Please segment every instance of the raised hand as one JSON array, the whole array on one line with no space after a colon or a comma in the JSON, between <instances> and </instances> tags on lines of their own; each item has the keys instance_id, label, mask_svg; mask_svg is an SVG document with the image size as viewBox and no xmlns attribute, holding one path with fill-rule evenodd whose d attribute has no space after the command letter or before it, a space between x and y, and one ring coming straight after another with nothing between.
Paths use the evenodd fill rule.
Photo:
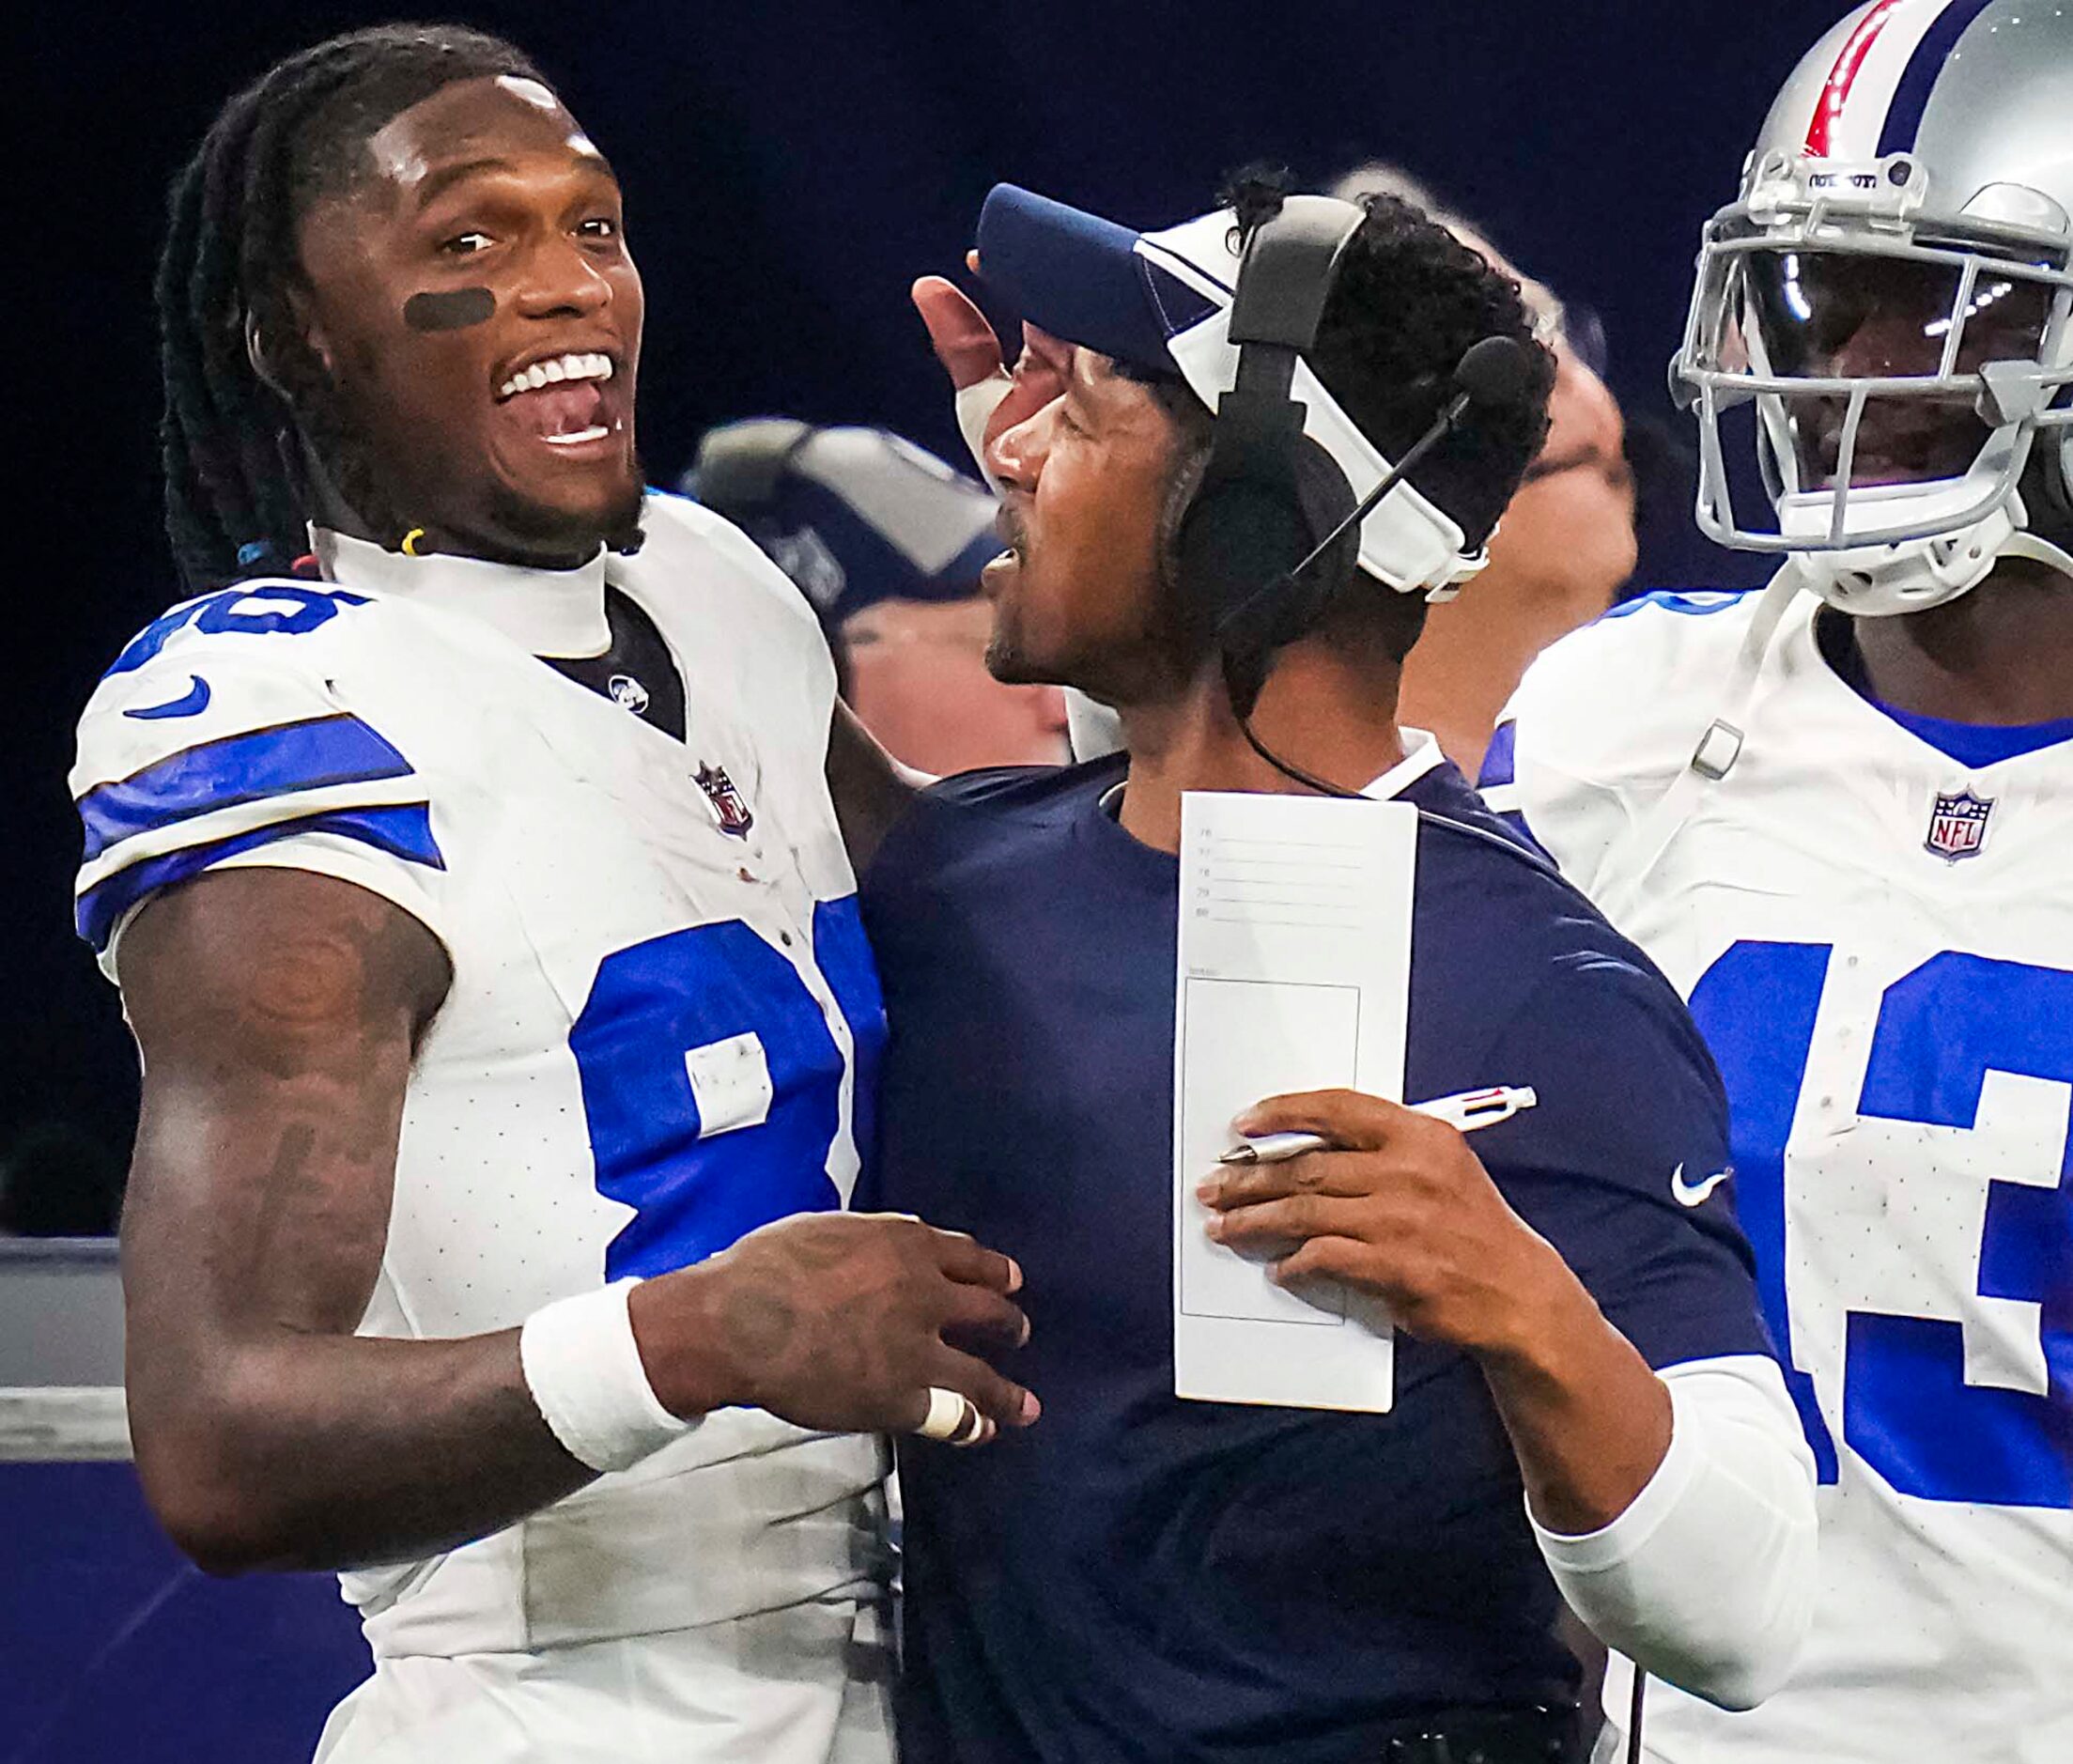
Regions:
<instances>
[{"instance_id":1,"label":"raised hand","mask_svg":"<svg viewBox=\"0 0 2073 1764\"><path fill-rule=\"evenodd\" d=\"M1022 1282L1017 1264L962 1234L941 1231L902 1215L828 1214L800 1215L760 1229L704 1264L646 1281L631 1294L630 1310L643 1363L659 1400L686 1417L727 1405L760 1407L809 1430L911 1432L927 1417L932 1386L969 1399L984 1420L980 1438L1035 1421L1040 1406L1033 1395L995 1371L978 1354L1017 1348L1029 1333L1027 1319L1010 1296Z\"/></svg>"},{"instance_id":2,"label":"raised hand","mask_svg":"<svg viewBox=\"0 0 2073 1764\"><path fill-rule=\"evenodd\" d=\"M1029 325L1023 326L1023 350L1012 372L1007 368L1003 348L992 326L973 302L946 278L931 275L915 282L910 295L956 395L960 426L981 470L992 477L985 462L986 451L997 438L1062 395L1071 367L1072 347ZM979 263L975 253L969 261L976 273Z\"/></svg>"}]
</instances>

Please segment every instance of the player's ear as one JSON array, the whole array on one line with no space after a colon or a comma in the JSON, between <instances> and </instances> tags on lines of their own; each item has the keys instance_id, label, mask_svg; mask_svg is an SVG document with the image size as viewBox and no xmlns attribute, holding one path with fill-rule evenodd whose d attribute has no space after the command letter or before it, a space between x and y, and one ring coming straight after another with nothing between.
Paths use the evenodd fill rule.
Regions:
<instances>
[{"instance_id":1,"label":"player's ear","mask_svg":"<svg viewBox=\"0 0 2073 1764\"><path fill-rule=\"evenodd\" d=\"M285 400L290 396L271 353L271 343L261 327L256 314L247 311L244 322L244 340L247 356L254 372L261 382Z\"/></svg>"},{"instance_id":2,"label":"player's ear","mask_svg":"<svg viewBox=\"0 0 2073 1764\"><path fill-rule=\"evenodd\" d=\"M1161 506L1157 534L1157 555L1161 586L1170 594L1179 593L1181 574L1180 532L1187 513L1200 487L1210 455L1206 439L1183 431L1173 440L1174 456Z\"/></svg>"},{"instance_id":3,"label":"player's ear","mask_svg":"<svg viewBox=\"0 0 2073 1764\"><path fill-rule=\"evenodd\" d=\"M319 364L328 379L336 379L335 352L316 309L316 303L305 287L291 283L286 291L287 304L303 350Z\"/></svg>"}]
</instances>

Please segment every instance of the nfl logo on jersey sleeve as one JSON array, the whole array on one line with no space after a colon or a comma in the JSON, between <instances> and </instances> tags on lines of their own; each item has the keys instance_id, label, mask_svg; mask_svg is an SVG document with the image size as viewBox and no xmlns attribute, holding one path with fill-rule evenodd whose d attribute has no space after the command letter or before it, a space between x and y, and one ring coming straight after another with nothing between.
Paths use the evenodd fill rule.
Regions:
<instances>
[{"instance_id":1,"label":"nfl logo on jersey sleeve","mask_svg":"<svg viewBox=\"0 0 2073 1764\"><path fill-rule=\"evenodd\" d=\"M1981 798L1969 788L1957 794L1939 794L1924 848L1952 863L1979 854L1983 847L1995 800Z\"/></svg>"}]
</instances>

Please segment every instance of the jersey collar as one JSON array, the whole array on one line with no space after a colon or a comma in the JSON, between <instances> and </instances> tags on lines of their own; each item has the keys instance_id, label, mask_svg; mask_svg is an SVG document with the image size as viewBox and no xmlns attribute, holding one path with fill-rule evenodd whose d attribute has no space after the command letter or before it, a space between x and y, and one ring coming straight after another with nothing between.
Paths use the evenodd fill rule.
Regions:
<instances>
[{"instance_id":1,"label":"jersey collar","mask_svg":"<svg viewBox=\"0 0 2073 1764\"><path fill-rule=\"evenodd\" d=\"M606 550L573 570L550 570L442 554L410 556L329 529L312 528L313 547L325 579L351 588L410 598L485 622L536 657L581 659L604 654L611 641L604 602Z\"/></svg>"},{"instance_id":2,"label":"jersey collar","mask_svg":"<svg viewBox=\"0 0 2073 1764\"><path fill-rule=\"evenodd\" d=\"M1373 800L1387 800L1400 797L1412 785L1444 763L1446 757L1431 733L1406 726L1399 726L1405 749L1405 757L1364 788L1359 794Z\"/></svg>"},{"instance_id":3,"label":"jersey collar","mask_svg":"<svg viewBox=\"0 0 2073 1764\"><path fill-rule=\"evenodd\" d=\"M1400 724L1399 732L1405 748L1405 757L1364 788L1358 795L1372 800L1387 800L1396 798L1446 760L1433 734ZM1112 820L1117 818L1126 780L1119 780L1101 794L1097 803L1102 813Z\"/></svg>"}]
</instances>

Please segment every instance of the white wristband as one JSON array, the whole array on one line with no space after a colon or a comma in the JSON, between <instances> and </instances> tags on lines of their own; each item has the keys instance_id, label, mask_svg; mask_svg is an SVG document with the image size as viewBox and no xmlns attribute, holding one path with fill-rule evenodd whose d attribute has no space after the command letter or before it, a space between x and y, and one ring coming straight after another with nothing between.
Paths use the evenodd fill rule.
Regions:
<instances>
[{"instance_id":1,"label":"white wristband","mask_svg":"<svg viewBox=\"0 0 2073 1764\"><path fill-rule=\"evenodd\" d=\"M524 1378L540 1413L558 1441L580 1462L601 1473L627 1469L697 1426L670 1413L656 1397L641 1360L628 1314L628 1294L637 1281L631 1279L553 1302L528 1317L521 1329L519 1345Z\"/></svg>"}]
</instances>

